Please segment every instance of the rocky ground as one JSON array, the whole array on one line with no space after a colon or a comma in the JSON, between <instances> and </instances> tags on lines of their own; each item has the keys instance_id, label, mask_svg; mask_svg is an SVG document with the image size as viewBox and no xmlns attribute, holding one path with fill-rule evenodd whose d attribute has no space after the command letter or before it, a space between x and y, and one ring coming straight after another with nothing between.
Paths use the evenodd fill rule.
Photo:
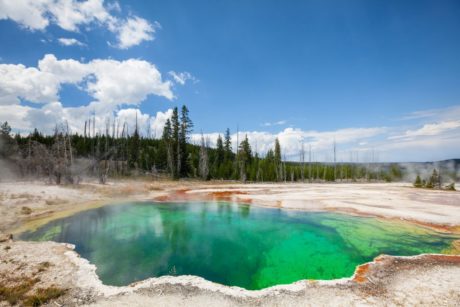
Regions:
<instances>
[{"instance_id":1,"label":"rocky ground","mask_svg":"<svg viewBox=\"0 0 460 307\"><path fill-rule=\"evenodd\" d=\"M184 199L231 200L265 206L271 206L297 210L336 211L352 214L407 220L443 231L460 232L460 192L452 192L415 189L405 184L236 184L214 182L204 184L200 182L154 182L146 180L122 180L104 186L93 183L87 183L76 186L52 186L37 182L0 182L0 291L0 306L14 304L30 304L112 306L175 306L179 305L222 306L247 305L251 306L394 305L421 305L458 306L460 299L460 256L425 255L414 257L399 257L381 256L371 263L360 266L352 278L333 281L300 281L290 285L273 287L258 291L252 291L215 284L198 277L190 276L152 278L126 287L112 287L103 285L95 273L95 267L75 253L71 245L48 242L25 242L10 240L8 234L36 227L53 219L69 215L78 211L124 200L179 200ZM453 252L460 250L459 243Z\"/></svg>"}]
</instances>

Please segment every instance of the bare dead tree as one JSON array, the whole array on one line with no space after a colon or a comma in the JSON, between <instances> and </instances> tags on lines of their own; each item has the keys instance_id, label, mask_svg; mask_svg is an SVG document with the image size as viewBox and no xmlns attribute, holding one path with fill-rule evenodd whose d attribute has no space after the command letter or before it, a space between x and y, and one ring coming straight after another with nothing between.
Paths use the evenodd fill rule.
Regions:
<instances>
[{"instance_id":1,"label":"bare dead tree","mask_svg":"<svg viewBox=\"0 0 460 307\"><path fill-rule=\"evenodd\" d=\"M234 162L234 168L236 176L238 179L240 172L240 168L241 168L240 164L239 145L239 125L237 125L237 131L236 138L237 136L236 143L236 158Z\"/></svg>"},{"instance_id":2,"label":"bare dead tree","mask_svg":"<svg viewBox=\"0 0 460 307\"><path fill-rule=\"evenodd\" d=\"M54 166L53 171L54 176L56 184L61 184L63 178L66 183L73 183L74 181L72 174L72 160L73 154L71 153L72 149L71 147L68 126L60 125L61 126L56 125L54 139L54 143L51 149L51 154Z\"/></svg>"},{"instance_id":3,"label":"bare dead tree","mask_svg":"<svg viewBox=\"0 0 460 307\"><path fill-rule=\"evenodd\" d=\"M312 157L311 144L309 144L309 182L312 182Z\"/></svg>"},{"instance_id":4,"label":"bare dead tree","mask_svg":"<svg viewBox=\"0 0 460 307\"><path fill-rule=\"evenodd\" d=\"M207 180L209 175L209 160L207 150L207 145L204 137L202 132L201 134L201 144L200 148L199 167L199 173L200 177L204 180Z\"/></svg>"},{"instance_id":5,"label":"bare dead tree","mask_svg":"<svg viewBox=\"0 0 460 307\"><path fill-rule=\"evenodd\" d=\"M303 183L304 181L304 176L305 160L305 155L304 144L305 143L301 142L300 160L301 166L301 179Z\"/></svg>"},{"instance_id":6,"label":"bare dead tree","mask_svg":"<svg viewBox=\"0 0 460 307\"><path fill-rule=\"evenodd\" d=\"M283 157L282 166L284 182L288 181L287 180L286 165L286 157L284 153Z\"/></svg>"},{"instance_id":7,"label":"bare dead tree","mask_svg":"<svg viewBox=\"0 0 460 307\"><path fill-rule=\"evenodd\" d=\"M334 167L334 175L333 180L336 181L336 172L337 174L336 169L336 142L334 137L333 146L333 157L334 161L333 159Z\"/></svg>"}]
</instances>

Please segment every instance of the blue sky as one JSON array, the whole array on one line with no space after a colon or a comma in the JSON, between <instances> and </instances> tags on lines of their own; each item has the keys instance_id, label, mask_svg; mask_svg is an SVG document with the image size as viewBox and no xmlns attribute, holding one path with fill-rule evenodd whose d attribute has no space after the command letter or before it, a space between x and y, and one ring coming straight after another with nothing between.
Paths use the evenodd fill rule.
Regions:
<instances>
[{"instance_id":1,"label":"blue sky","mask_svg":"<svg viewBox=\"0 0 460 307\"><path fill-rule=\"evenodd\" d=\"M218 133L229 127L234 131L239 128L262 154L279 138L288 159L297 160L301 142L312 146L317 160L330 160L330 148L335 138L344 160L367 158L377 151L380 161L422 161L460 157L460 10L460 3L456 1L269 1L124 1L0 0L0 70L0 121L9 120L17 132L25 133L34 127L49 130L58 122L67 120L74 131L81 131L85 119L94 111L102 125L107 117L130 121L135 113L158 134L172 107L187 104L195 124L195 132L204 131L212 143Z\"/></svg>"}]
</instances>

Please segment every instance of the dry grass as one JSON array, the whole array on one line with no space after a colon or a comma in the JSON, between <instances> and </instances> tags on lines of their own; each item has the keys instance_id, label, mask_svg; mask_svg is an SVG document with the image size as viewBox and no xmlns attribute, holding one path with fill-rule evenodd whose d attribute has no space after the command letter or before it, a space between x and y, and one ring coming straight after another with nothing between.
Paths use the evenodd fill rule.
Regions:
<instances>
[{"instance_id":1,"label":"dry grass","mask_svg":"<svg viewBox=\"0 0 460 307\"><path fill-rule=\"evenodd\" d=\"M8 280L8 282L14 285L0 284L0 301L5 301L12 305L20 304L21 303L25 306L39 306L59 297L65 294L66 290L53 286L46 288L39 288L33 291L34 286L41 280L36 277L33 278L27 278L20 280Z\"/></svg>"},{"instance_id":2,"label":"dry grass","mask_svg":"<svg viewBox=\"0 0 460 307\"><path fill-rule=\"evenodd\" d=\"M21 214L28 215L32 213L32 209L28 207L24 206L21 209Z\"/></svg>"},{"instance_id":3,"label":"dry grass","mask_svg":"<svg viewBox=\"0 0 460 307\"><path fill-rule=\"evenodd\" d=\"M46 205L49 205L50 206L59 204L60 201L57 199L49 199L45 200Z\"/></svg>"},{"instance_id":4,"label":"dry grass","mask_svg":"<svg viewBox=\"0 0 460 307\"><path fill-rule=\"evenodd\" d=\"M12 305L14 305L22 301L26 298L26 295L40 279L36 278L27 278L18 284L11 286L0 284L0 301L6 301Z\"/></svg>"},{"instance_id":5,"label":"dry grass","mask_svg":"<svg viewBox=\"0 0 460 307\"><path fill-rule=\"evenodd\" d=\"M158 185L152 184L147 184L143 186L145 187L144 188L149 191L160 191L164 190L164 188Z\"/></svg>"},{"instance_id":6,"label":"dry grass","mask_svg":"<svg viewBox=\"0 0 460 307\"><path fill-rule=\"evenodd\" d=\"M18 194L11 194L10 197L12 199L29 199L33 198L33 195L32 195L28 193L20 193Z\"/></svg>"},{"instance_id":7,"label":"dry grass","mask_svg":"<svg viewBox=\"0 0 460 307\"><path fill-rule=\"evenodd\" d=\"M28 296L24 301L24 305L27 306L39 306L48 302L53 299L55 299L65 294L66 290L64 289L59 288L55 287L51 287L47 288L38 288L35 294Z\"/></svg>"},{"instance_id":8,"label":"dry grass","mask_svg":"<svg viewBox=\"0 0 460 307\"><path fill-rule=\"evenodd\" d=\"M38 268L38 272L43 272L47 270L51 265L51 263L47 261L46 262L42 262L40 263Z\"/></svg>"}]
</instances>

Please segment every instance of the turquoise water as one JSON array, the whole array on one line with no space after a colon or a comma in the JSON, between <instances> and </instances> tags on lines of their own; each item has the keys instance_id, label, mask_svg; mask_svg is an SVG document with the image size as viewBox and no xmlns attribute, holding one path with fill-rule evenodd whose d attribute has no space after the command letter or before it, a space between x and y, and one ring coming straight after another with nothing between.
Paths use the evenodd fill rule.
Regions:
<instances>
[{"instance_id":1,"label":"turquoise water","mask_svg":"<svg viewBox=\"0 0 460 307\"><path fill-rule=\"evenodd\" d=\"M124 204L101 207L48 223L35 231L23 233L21 239L41 241L49 240L75 244L77 252L97 266L97 273L103 282L110 285L124 285L147 278L166 275L196 275L221 284L238 286L248 289L259 289L278 284L287 284L303 279L332 279L352 276L357 265L364 263L383 253L394 255L412 255L430 252L439 253L449 247L454 237L413 225L370 218L356 217L333 213L312 213L265 208L222 202L164 203L149 203Z\"/></svg>"}]
</instances>

